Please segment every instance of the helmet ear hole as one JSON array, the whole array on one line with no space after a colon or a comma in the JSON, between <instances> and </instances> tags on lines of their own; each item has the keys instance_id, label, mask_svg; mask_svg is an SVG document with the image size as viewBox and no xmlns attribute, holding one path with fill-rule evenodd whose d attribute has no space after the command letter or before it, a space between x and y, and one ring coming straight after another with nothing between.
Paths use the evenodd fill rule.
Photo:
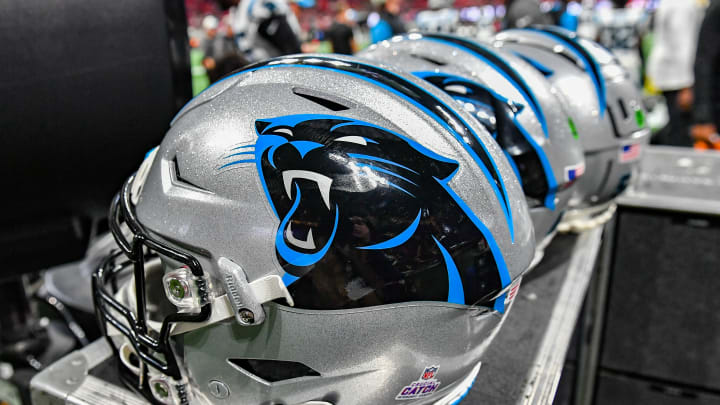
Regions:
<instances>
[{"instance_id":1,"label":"helmet ear hole","mask_svg":"<svg viewBox=\"0 0 720 405\"><path fill-rule=\"evenodd\" d=\"M443 66L447 65L447 63L438 59L429 57L430 56L416 54L412 54L413 57L424 60L425 61L437 66Z\"/></svg>"},{"instance_id":2,"label":"helmet ear hole","mask_svg":"<svg viewBox=\"0 0 720 405\"><path fill-rule=\"evenodd\" d=\"M320 377L320 373L306 365L298 362L277 360L249 359L231 358L227 361L235 366L264 380L271 383L286 380L303 377Z\"/></svg>"},{"instance_id":3,"label":"helmet ear hole","mask_svg":"<svg viewBox=\"0 0 720 405\"><path fill-rule=\"evenodd\" d=\"M132 371L135 375L140 375L140 365L139 358L135 352L135 350L131 347L129 343L125 342L119 349L119 356L121 361L125 367Z\"/></svg>"}]
</instances>

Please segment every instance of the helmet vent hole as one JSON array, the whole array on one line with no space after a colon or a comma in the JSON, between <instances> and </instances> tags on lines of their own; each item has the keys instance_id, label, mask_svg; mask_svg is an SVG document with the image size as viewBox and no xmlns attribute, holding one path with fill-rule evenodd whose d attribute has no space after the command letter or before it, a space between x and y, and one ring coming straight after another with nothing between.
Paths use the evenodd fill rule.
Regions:
<instances>
[{"instance_id":1,"label":"helmet vent hole","mask_svg":"<svg viewBox=\"0 0 720 405\"><path fill-rule=\"evenodd\" d=\"M193 183L183 178L181 174L180 169L178 162L177 156L175 156L172 161L172 165L174 170L175 178L176 183L184 184L192 187L198 189L205 191L209 191L208 190Z\"/></svg>"},{"instance_id":2,"label":"helmet vent hole","mask_svg":"<svg viewBox=\"0 0 720 405\"><path fill-rule=\"evenodd\" d=\"M134 353L130 353L128 357L128 361L131 362L129 363L135 367L140 367L140 362L138 356Z\"/></svg>"},{"instance_id":3,"label":"helmet vent hole","mask_svg":"<svg viewBox=\"0 0 720 405\"><path fill-rule=\"evenodd\" d=\"M254 359L247 359L231 358L227 361L233 365L242 369L247 372L259 377L268 382L274 382L309 376L320 376L320 373L301 363L289 361Z\"/></svg>"},{"instance_id":4,"label":"helmet vent hole","mask_svg":"<svg viewBox=\"0 0 720 405\"><path fill-rule=\"evenodd\" d=\"M414 54L412 54L413 57L424 60L425 61L437 66L444 66L448 64L446 63L436 59L425 56Z\"/></svg>"},{"instance_id":5,"label":"helmet vent hole","mask_svg":"<svg viewBox=\"0 0 720 405\"><path fill-rule=\"evenodd\" d=\"M341 103L339 99L332 100L326 95L322 95L319 93L311 90L299 88L293 88L292 90L295 95L299 96L333 111L342 111L350 109L350 107Z\"/></svg>"},{"instance_id":6,"label":"helmet vent hole","mask_svg":"<svg viewBox=\"0 0 720 405\"><path fill-rule=\"evenodd\" d=\"M618 98L618 104L624 120L628 119L628 111L624 102L621 98Z\"/></svg>"}]
</instances>

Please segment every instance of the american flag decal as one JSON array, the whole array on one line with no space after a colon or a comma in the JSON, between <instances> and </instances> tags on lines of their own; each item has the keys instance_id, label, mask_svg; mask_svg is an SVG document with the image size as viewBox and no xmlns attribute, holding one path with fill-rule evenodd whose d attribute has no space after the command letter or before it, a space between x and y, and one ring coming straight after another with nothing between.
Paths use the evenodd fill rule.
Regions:
<instances>
[{"instance_id":1,"label":"american flag decal","mask_svg":"<svg viewBox=\"0 0 720 405\"><path fill-rule=\"evenodd\" d=\"M505 303L508 304L513 301L516 296L520 286L520 280L517 280L511 287L507 294L507 299L506 297Z\"/></svg>"},{"instance_id":2,"label":"american flag decal","mask_svg":"<svg viewBox=\"0 0 720 405\"><path fill-rule=\"evenodd\" d=\"M623 146L622 145L620 156L620 162L625 163L639 158L641 152L641 148L640 144L632 144Z\"/></svg>"},{"instance_id":3,"label":"american flag decal","mask_svg":"<svg viewBox=\"0 0 720 405\"><path fill-rule=\"evenodd\" d=\"M585 170L585 163L580 163L572 166L565 167L565 181L573 181L583 175Z\"/></svg>"}]
</instances>

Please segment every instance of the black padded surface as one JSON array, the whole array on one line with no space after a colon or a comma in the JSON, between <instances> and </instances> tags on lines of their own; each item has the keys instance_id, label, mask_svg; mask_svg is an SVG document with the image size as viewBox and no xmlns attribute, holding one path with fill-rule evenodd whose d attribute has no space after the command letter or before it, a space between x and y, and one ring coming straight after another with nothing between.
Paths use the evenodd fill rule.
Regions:
<instances>
[{"instance_id":1,"label":"black padded surface","mask_svg":"<svg viewBox=\"0 0 720 405\"><path fill-rule=\"evenodd\" d=\"M715 389L720 389L720 281L718 274L720 268L720 218L696 216L658 211L625 209L619 212L616 245L611 280L607 318L602 350L601 367Z\"/></svg>"},{"instance_id":2,"label":"black padded surface","mask_svg":"<svg viewBox=\"0 0 720 405\"><path fill-rule=\"evenodd\" d=\"M641 404L664 405L707 405L720 403L720 396L682 387L627 377L611 373L600 373L598 381L598 387L595 400L595 405L634 405Z\"/></svg>"},{"instance_id":3,"label":"black padded surface","mask_svg":"<svg viewBox=\"0 0 720 405\"><path fill-rule=\"evenodd\" d=\"M78 258L84 250L88 231L76 217L104 217L112 197L127 176L137 169L146 151L160 142L176 110L189 98L190 86L183 0L127 0L121 1L49 0L10 0L3 2L0 14L0 37L3 41L0 68L0 174L4 191L0 206L0 255L5 264L0 273L28 271ZM32 252L33 262L18 261Z\"/></svg>"}]
</instances>

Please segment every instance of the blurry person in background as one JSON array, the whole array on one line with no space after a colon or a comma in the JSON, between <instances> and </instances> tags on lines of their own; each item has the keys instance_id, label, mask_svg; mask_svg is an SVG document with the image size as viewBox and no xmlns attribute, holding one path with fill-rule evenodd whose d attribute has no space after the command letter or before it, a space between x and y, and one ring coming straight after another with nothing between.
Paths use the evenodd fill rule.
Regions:
<instances>
[{"instance_id":1,"label":"blurry person in background","mask_svg":"<svg viewBox=\"0 0 720 405\"><path fill-rule=\"evenodd\" d=\"M645 63L644 56L641 50L641 39L649 31L650 13L643 7L626 7L627 0L614 0L610 2L599 3L593 18L597 28L597 42L610 49L630 75L632 80L640 87L644 84ZM695 0L680 0L680 2L693 1Z\"/></svg>"},{"instance_id":2,"label":"blurry person in background","mask_svg":"<svg viewBox=\"0 0 720 405\"><path fill-rule=\"evenodd\" d=\"M549 4L547 13L553 24L574 32L576 32L579 24L579 16L582 11L582 6L575 1L561 0L556 0L551 3L546 3Z\"/></svg>"},{"instance_id":3,"label":"blurry person in background","mask_svg":"<svg viewBox=\"0 0 720 405\"><path fill-rule=\"evenodd\" d=\"M402 0L372 0L372 4L379 8L379 11L371 13L367 19L367 24L370 29L371 43L376 43L406 32L406 28L401 20L399 15L402 7Z\"/></svg>"},{"instance_id":4,"label":"blurry person in background","mask_svg":"<svg viewBox=\"0 0 720 405\"><path fill-rule=\"evenodd\" d=\"M700 30L694 68L695 77L694 94L694 112L693 116L695 124L691 127L691 134L695 142L695 147L702 149L713 149L720 150L720 137L717 129L720 123L720 0L711 0L710 4L706 11Z\"/></svg>"},{"instance_id":5,"label":"blurry person in background","mask_svg":"<svg viewBox=\"0 0 720 405\"><path fill-rule=\"evenodd\" d=\"M431 32L450 33L455 32L459 25L460 16L460 12L453 7L455 0L427 0L428 10L420 11L417 15L415 20L418 28L421 32Z\"/></svg>"},{"instance_id":6,"label":"blurry person in background","mask_svg":"<svg viewBox=\"0 0 720 405\"><path fill-rule=\"evenodd\" d=\"M654 34L653 45L648 62L647 73L655 87L661 91L667 103L669 118L669 124L656 135L653 143L677 146L692 146L689 130L692 120L693 87L694 78L693 67L698 33L702 17L702 11L696 0L661 0L654 16Z\"/></svg>"},{"instance_id":7,"label":"blurry person in background","mask_svg":"<svg viewBox=\"0 0 720 405\"><path fill-rule=\"evenodd\" d=\"M225 28L225 32L220 33L219 28L220 22L218 18L212 15L208 15L203 18L202 25L205 32L205 37L201 45L204 54L202 63L206 70L211 83L215 82L227 74L248 64L248 62L244 57L240 55L239 50L233 38L232 32L229 26Z\"/></svg>"},{"instance_id":8,"label":"blurry person in background","mask_svg":"<svg viewBox=\"0 0 720 405\"><path fill-rule=\"evenodd\" d=\"M300 25L299 21L302 14L302 10L312 8L316 5L316 0L290 0L290 6L292 13L288 13L287 18L288 23L291 27L293 31L302 43L303 37L303 31Z\"/></svg>"},{"instance_id":9,"label":"blurry person in background","mask_svg":"<svg viewBox=\"0 0 720 405\"><path fill-rule=\"evenodd\" d=\"M336 11L335 18L332 24L325 33L325 38L330 41L334 53L352 55L357 51L356 45L354 39L354 34L352 26L353 22L348 17L349 7L344 1L335 2Z\"/></svg>"},{"instance_id":10,"label":"blurry person in background","mask_svg":"<svg viewBox=\"0 0 720 405\"><path fill-rule=\"evenodd\" d=\"M295 31L299 26L296 17L290 8L286 0L217 0L223 8L229 9L229 17L236 41L240 50L246 58L252 62L276 56L301 52L299 33Z\"/></svg>"},{"instance_id":11,"label":"blurry person in background","mask_svg":"<svg viewBox=\"0 0 720 405\"><path fill-rule=\"evenodd\" d=\"M516 28L522 28L538 24L552 24L553 22L550 15L542 12L539 0L505 0L506 13L503 20L503 26L505 29Z\"/></svg>"},{"instance_id":12,"label":"blurry person in background","mask_svg":"<svg viewBox=\"0 0 720 405\"><path fill-rule=\"evenodd\" d=\"M559 17L557 24L562 27L571 31L576 32L578 28L579 24L579 17L582 12L582 6L576 1L572 1L562 0L564 4L562 8L562 12Z\"/></svg>"}]
</instances>

